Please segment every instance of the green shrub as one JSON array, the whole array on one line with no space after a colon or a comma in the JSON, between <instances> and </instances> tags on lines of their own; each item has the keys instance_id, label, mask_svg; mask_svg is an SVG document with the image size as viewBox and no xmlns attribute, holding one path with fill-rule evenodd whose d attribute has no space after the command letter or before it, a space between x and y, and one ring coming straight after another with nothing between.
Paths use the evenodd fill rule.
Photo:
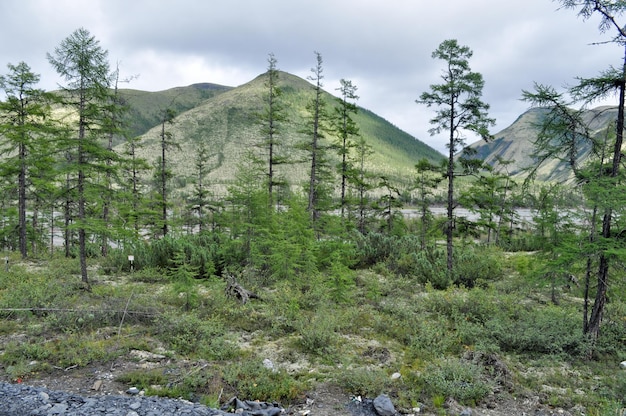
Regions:
<instances>
[{"instance_id":1,"label":"green shrub","mask_svg":"<svg viewBox=\"0 0 626 416\"><path fill-rule=\"evenodd\" d=\"M195 277L206 278L216 273L218 264L222 264L220 248L220 235L216 233L203 233L199 234L187 235L175 237L169 236L149 242L138 241L133 244L129 244L122 250L112 250L104 261L102 266L107 270L112 270L130 272L130 263L127 257L132 254L134 273L145 269L154 269L169 270L177 256L182 254L185 262L195 270Z\"/></svg>"},{"instance_id":2,"label":"green shrub","mask_svg":"<svg viewBox=\"0 0 626 416\"><path fill-rule=\"evenodd\" d=\"M335 316L329 311L324 310L317 313L313 316L302 316L297 323L297 328L300 335L300 346L304 352L321 355L326 354L332 351L338 339L336 332L337 324Z\"/></svg>"},{"instance_id":3,"label":"green shrub","mask_svg":"<svg viewBox=\"0 0 626 416\"><path fill-rule=\"evenodd\" d=\"M527 309L520 307L517 312L517 316L513 316L508 319L497 317L485 323L486 329L502 351L525 353L548 354L564 354L578 356L583 356L587 353L590 346L588 342L582 334L580 327L580 317L577 311L566 310L555 306L550 305L540 308Z\"/></svg>"},{"instance_id":4,"label":"green shrub","mask_svg":"<svg viewBox=\"0 0 626 416\"><path fill-rule=\"evenodd\" d=\"M482 371L481 367L469 362L456 359L445 359L428 365L418 378L422 381L425 394L429 397L444 396L447 398L453 398L460 403L466 405L474 406L481 402L486 396L492 392L492 387L482 376Z\"/></svg>"},{"instance_id":5,"label":"green shrub","mask_svg":"<svg viewBox=\"0 0 626 416\"><path fill-rule=\"evenodd\" d=\"M461 352L461 343L458 337L454 336L451 332L446 321L446 320L434 315L427 319L419 320L414 323L411 328L412 334L409 349L409 357L419 358L432 357L439 357L448 354Z\"/></svg>"},{"instance_id":6,"label":"green shrub","mask_svg":"<svg viewBox=\"0 0 626 416\"><path fill-rule=\"evenodd\" d=\"M222 376L225 382L230 386L235 389L239 398L243 400L251 400L285 402L289 402L296 398L301 396L306 386L282 370L272 370L267 368L255 360L242 360L241 362L231 363L224 368Z\"/></svg>"},{"instance_id":7,"label":"green shrub","mask_svg":"<svg viewBox=\"0 0 626 416\"><path fill-rule=\"evenodd\" d=\"M70 304L76 297L79 292L80 282L79 278L75 279L66 275L61 278L56 278L40 273L36 273L28 272L17 267L13 267L9 273L4 272L0 272L0 308L61 308L65 305ZM47 313L44 311L39 311L35 310L34 313L40 316Z\"/></svg>"},{"instance_id":8,"label":"green shrub","mask_svg":"<svg viewBox=\"0 0 626 416\"><path fill-rule=\"evenodd\" d=\"M347 369L338 375L336 381L341 388L352 395L359 395L365 397L375 397L384 392L389 390L391 386L391 379L383 369L377 367L367 368L358 367L360 368Z\"/></svg>"},{"instance_id":9,"label":"green shrub","mask_svg":"<svg viewBox=\"0 0 626 416\"><path fill-rule=\"evenodd\" d=\"M471 288L483 282L498 280L503 277L504 271L502 264L503 254L497 247L491 246L479 246L471 244L457 248L454 252L454 269L455 275L454 280L454 284Z\"/></svg>"},{"instance_id":10,"label":"green shrub","mask_svg":"<svg viewBox=\"0 0 626 416\"><path fill-rule=\"evenodd\" d=\"M158 337L167 344L169 348L182 355L189 355L201 358L213 360L221 360L233 358L237 356L239 352L238 348L232 343L225 339L225 330L223 324L216 320L201 320L195 314L182 313L170 314L168 313L161 316L157 319L156 324L158 331Z\"/></svg>"},{"instance_id":11,"label":"green shrub","mask_svg":"<svg viewBox=\"0 0 626 416\"><path fill-rule=\"evenodd\" d=\"M164 385L168 382L163 369L152 369L150 370L143 369L127 372L116 377L116 381L142 389L146 388L153 385Z\"/></svg>"}]
</instances>

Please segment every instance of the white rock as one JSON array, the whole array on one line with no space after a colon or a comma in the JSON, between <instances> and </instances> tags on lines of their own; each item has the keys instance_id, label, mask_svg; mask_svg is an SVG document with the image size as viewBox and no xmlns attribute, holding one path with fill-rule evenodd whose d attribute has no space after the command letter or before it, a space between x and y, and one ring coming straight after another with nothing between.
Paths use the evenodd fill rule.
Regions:
<instances>
[{"instance_id":1,"label":"white rock","mask_svg":"<svg viewBox=\"0 0 626 416\"><path fill-rule=\"evenodd\" d=\"M622 369L626 369L626 361L622 361L620 364L620 366Z\"/></svg>"},{"instance_id":2,"label":"white rock","mask_svg":"<svg viewBox=\"0 0 626 416\"><path fill-rule=\"evenodd\" d=\"M274 371L276 371L274 364L271 360L266 358L266 359L263 360L263 366L268 369Z\"/></svg>"},{"instance_id":3,"label":"white rock","mask_svg":"<svg viewBox=\"0 0 626 416\"><path fill-rule=\"evenodd\" d=\"M394 380L401 378L401 374L398 372L396 372L391 375L391 379Z\"/></svg>"}]
</instances>

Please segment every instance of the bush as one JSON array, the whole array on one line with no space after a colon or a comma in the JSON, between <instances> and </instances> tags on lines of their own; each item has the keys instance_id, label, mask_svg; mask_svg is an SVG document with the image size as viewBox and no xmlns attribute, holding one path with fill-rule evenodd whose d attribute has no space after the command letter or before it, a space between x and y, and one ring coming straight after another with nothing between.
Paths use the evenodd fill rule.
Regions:
<instances>
[{"instance_id":1,"label":"bush","mask_svg":"<svg viewBox=\"0 0 626 416\"><path fill-rule=\"evenodd\" d=\"M219 247L221 236L216 233L201 233L203 234L186 235L178 237L167 236L149 243L141 241L128 245L124 250L112 250L102 264L105 270L130 271L129 254L134 257L133 266L135 272L147 269L154 269L169 270L177 255L181 253L184 257L183 261L191 266L196 272L196 277L206 278L218 272L218 268L223 264Z\"/></svg>"},{"instance_id":2,"label":"bush","mask_svg":"<svg viewBox=\"0 0 626 416\"><path fill-rule=\"evenodd\" d=\"M304 316L298 321L297 328L300 335L300 345L305 352L321 355L331 352L337 341L337 335L335 331L337 327L337 323L331 312L322 311L317 313L312 317Z\"/></svg>"},{"instance_id":3,"label":"bush","mask_svg":"<svg viewBox=\"0 0 626 416\"><path fill-rule=\"evenodd\" d=\"M352 395L359 395L365 397L376 397L382 392L389 390L391 384L391 380L384 370L377 367L371 368L360 368L348 369L340 373L337 379L338 385L344 390Z\"/></svg>"},{"instance_id":4,"label":"bush","mask_svg":"<svg viewBox=\"0 0 626 416\"><path fill-rule=\"evenodd\" d=\"M430 397L443 396L447 398L452 398L462 404L473 406L477 404L488 395L492 391L492 387L482 376L482 371L481 367L469 362L456 359L446 359L429 365L418 378L422 381L425 393Z\"/></svg>"},{"instance_id":5,"label":"bush","mask_svg":"<svg viewBox=\"0 0 626 416\"><path fill-rule=\"evenodd\" d=\"M587 353L590 346L581 333L580 324L580 317L576 311L569 311L555 306L549 305L542 308L527 309L519 308L517 315L506 320L501 317L495 317L485 323L486 330L494 340L502 351L525 353L550 354L564 354L578 356L583 356Z\"/></svg>"},{"instance_id":6,"label":"bush","mask_svg":"<svg viewBox=\"0 0 626 416\"><path fill-rule=\"evenodd\" d=\"M280 402L289 402L296 398L301 396L306 386L283 371L279 370L277 371L266 368L262 363L254 360L244 360L240 362L230 364L224 368L222 375L225 382L237 392L237 396L243 400L255 400L271 402L275 401Z\"/></svg>"},{"instance_id":7,"label":"bush","mask_svg":"<svg viewBox=\"0 0 626 416\"><path fill-rule=\"evenodd\" d=\"M471 288L478 284L488 281L498 280L503 277L504 271L502 264L503 254L498 248L491 246L484 246L469 245L457 248L454 252L455 271L454 284Z\"/></svg>"},{"instance_id":8,"label":"bush","mask_svg":"<svg viewBox=\"0 0 626 416\"><path fill-rule=\"evenodd\" d=\"M224 337L225 330L223 324L216 320L201 320L196 315L190 314L167 314L163 315L157 319L156 325L158 329L158 335L161 340L167 343L170 348L182 355L188 355L211 360L221 360L233 358L237 356L239 352L237 347L232 343L228 342Z\"/></svg>"}]
</instances>

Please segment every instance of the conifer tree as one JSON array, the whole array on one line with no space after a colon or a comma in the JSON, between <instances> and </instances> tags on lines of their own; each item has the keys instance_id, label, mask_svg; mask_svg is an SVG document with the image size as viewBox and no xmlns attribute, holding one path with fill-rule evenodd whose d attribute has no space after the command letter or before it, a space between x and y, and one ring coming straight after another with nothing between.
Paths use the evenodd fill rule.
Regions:
<instances>
[{"instance_id":1,"label":"conifer tree","mask_svg":"<svg viewBox=\"0 0 626 416\"><path fill-rule=\"evenodd\" d=\"M276 188L285 185L285 179L281 178L277 170L280 165L288 163L288 159L282 154L281 149L283 144L280 138L281 130L281 125L285 120L284 107L281 101L282 91L279 85L279 71L277 68L277 61L274 55L270 54L268 60L268 69L266 73L266 90L264 98L264 109L259 115L259 119L261 126L262 141L259 146L264 154L265 158L268 193L268 198L270 206L280 203L276 195Z\"/></svg>"},{"instance_id":2,"label":"conifer tree","mask_svg":"<svg viewBox=\"0 0 626 416\"><path fill-rule=\"evenodd\" d=\"M365 169L365 162L367 159L373 152L370 145L368 145L363 137L360 137L356 145L356 162L357 166L353 179L356 190L358 203L357 204L358 209L357 220L357 229L364 235L366 231L366 213L368 206L367 192L372 189L373 185L370 183L371 175L368 175Z\"/></svg>"},{"instance_id":3,"label":"conifer tree","mask_svg":"<svg viewBox=\"0 0 626 416\"><path fill-rule=\"evenodd\" d=\"M209 153L205 143L201 143L197 148L194 164L195 169L192 181L194 186L189 200L192 212L195 212L197 216L198 231L201 233L205 230L205 226L207 221L206 215L208 210L213 210L210 199L212 195L207 185L207 176L211 171L213 167L209 165Z\"/></svg>"},{"instance_id":4,"label":"conifer tree","mask_svg":"<svg viewBox=\"0 0 626 416\"><path fill-rule=\"evenodd\" d=\"M76 114L76 121L72 122L73 131L67 142L68 163L66 177L69 184L75 178L75 195L77 207L77 214L75 223L79 239L79 255L82 281L88 285L86 257L87 232L95 230L99 225L96 219L88 216L88 205L93 202L99 192L98 176L112 168L105 162L116 157L101 144L106 136L107 113L106 109L111 100L110 91L111 80L107 58L108 52L101 47L98 40L83 28L79 28L57 46L54 53L47 55L49 62L67 83L63 88L65 102ZM66 222L71 221L69 211L71 200L67 198Z\"/></svg>"},{"instance_id":5,"label":"conifer tree","mask_svg":"<svg viewBox=\"0 0 626 416\"><path fill-rule=\"evenodd\" d=\"M303 146L309 156L310 170L308 188L308 204L307 209L310 213L313 224L317 224L320 218L321 212L329 207L329 198L328 185L326 181L330 175L327 157L328 146L323 142L328 131L328 114L323 93L323 60L320 52L315 52L317 65L311 69L312 75L307 78L314 83L314 95L307 107L310 115L307 127L304 133L308 136L308 140Z\"/></svg>"},{"instance_id":6,"label":"conifer tree","mask_svg":"<svg viewBox=\"0 0 626 416\"><path fill-rule=\"evenodd\" d=\"M578 171L579 180L585 184L585 193L592 198L594 204L592 232L589 241L597 259L596 292L591 314L587 320L587 307L585 303L584 332L593 341L598 339L610 285L610 268L616 256L623 256L626 252L626 248L611 228L615 225L616 215L625 203L622 161L623 155L622 150L625 121L626 83L626 55L621 55L622 63L620 68L609 68L596 77L579 79L577 84L568 89L568 95L573 97L574 103L586 105L595 101L612 96L618 97L614 136L607 155L604 151L605 146L600 146L600 165L593 170ZM550 102L554 109L559 111L556 122L548 126L559 133L560 138L558 152L565 152L573 168L578 168L575 164L577 142L589 137L584 125L580 123L577 114L558 105L563 102L562 97L549 88L539 86L535 94L526 94L525 98L539 102ZM564 8L577 10L579 16L586 20L594 16L600 16L599 29L601 33L614 32L610 41L626 48L626 27L616 20L626 12L626 3L619 1L597 0L558 0ZM595 221L596 211L601 218L597 236ZM590 263L592 259L588 259L588 270ZM590 285L586 283L587 291Z\"/></svg>"},{"instance_id":7,"label":"conifer tree","mask_svg":"<svg viewBox=\"0 0 626 416\"><path fill-rule=\"evenodd\" d=\"M433 214L429 211L432 204L432 198L434 191L442 180L444 179L440 172L440 167L434 165L425 158L422 158L415 166L416 171L415 188L417 191L417 204L420 214L420 223L421 228L420 239L421 248L424 249L426 246L426 236L432 220Z\"/></svg>"},{"instance_id":8,"label":"conifer tree","mask_svg":"<svg viewBox=\"0 0 626 416\"><path fill-rule=\"evenodd\" d=\"M442 60L444 64L444 69L441 76L443 83L430 86L431 91L422 93L416 103L437 108L435 115L429 122L435 126L428 131L433 135L446 131L448 135L448 162L446 172L446 177L448 182L447 201L447 222L445 228L447 251L447 269L450 275L453 271L453 246L454 224L453 210L455 206L454 187L454 180L457 175L455 171L455 156L459 150L465 150L465 131L473 133L484 139L490 138L488 128L496 122L488 116L489 105L483 102L481 98L484 85L482 74L470 70L469 59L474 55L469 47L459 45L456 39L444 40L432 54L432 58ZM471 163L465 166L471 167Z\"/></svg>"},{"instance_id":9,"label":"conifer tree","mask_svg":"<svg viewBox=\"0 0 626 416\"><path fill-rule=\"evenodd\" d=\"M166 129L166 125L170 125L174 123L175 114L174 110L168 108L162 112L161 119L160 145L161 149L161 155L157 160L157 164L155 174L159 190L158 191L160 200L159 201L161 216L161 233L164 238L168 233L168 213L169 203L168 198L169 194L169 190L168 186L172 173L168 163L168 151L172 148L179 149L179 146L174 142L172 133Z\"/></svg>"},{"instance_id":10,"label":"conifer tree","mask_svg":"<svg viewBox=\"0 0 626 416\"><path fill-rule=\"evenodd\" d=\"M347 189L349 181L353 176L354 170L351 158L350 160L351 151L356 145L352 139L360 134L357 124L351 116L357 113L358 109L354 101L359 98L356 94L357 88L350 80L340 79L340 88L336 89L340 92L340 97L337 99L338 105L335 109L334 127L339 139L338 150L340 158L338 169L341 180L340 189L340 204L341 218L345 218L345 213L347 201Z\"/></svg>"},{"instance_id":11,"label":"conifer tree","mask_svg":"<svg viewBox=\"0 0 626 416\"><path fill-rule=\"evenodd\" d=\"M24 259L28 254L27 229L27 210L30 196L29 191L38 180L46 180L52 164L51 151L48 147L51 142L50 137L54 128L50 116L50 109L51 95L35 87L40 79L39 75L32 72L29 66L24 61L16 65L8 64L9 73L0 77L0 88L6 92L6 100L0 102L0 152L3 156L0 171L3 177L16 178L17 187L18 201L18 240L19 251ZM33 234L36 230L35 226L36 212L31 206L33 222Z\"/></svg>"}]
</instances>

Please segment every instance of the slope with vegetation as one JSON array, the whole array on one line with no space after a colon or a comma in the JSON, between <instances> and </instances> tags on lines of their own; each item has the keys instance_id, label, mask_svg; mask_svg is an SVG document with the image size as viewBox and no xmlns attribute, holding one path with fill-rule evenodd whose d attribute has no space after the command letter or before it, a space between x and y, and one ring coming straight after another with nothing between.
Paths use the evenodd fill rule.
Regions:
<instances>
[{"instance_id":1,"label":"slope with vegetation","mask_svg":"<svg viewBox=\"0 0 626 416\"><path fill-rule=\"evenodd\" d=\"M511 176L522 179L526 177L529 171L537 166L538 159L535 155L534 143L548 112L548 108L532 108L518 117L511 125L499 132L494 134L494 140L487 142L482 141L473 143L470 147L477 151L475 157L487 163L497 170L503 167L502 161L511 162L506 167ZM607 129L611 129L617 116L617 107L603 106L584 111L582 117L592 134L599 139L603 139L606 134ZM565 182L573 180L573 174L568 165L568 160L555 157L542 163L537 172L537 179L541 181ZM577 151L576 159L583 165L593 158L591 143L580 142L580 147Z\"/></svg>"},{"instance_id":2,"label":"slope with vegetation","mask_svg":"<svg viewBox=\"0 0 626 416\"><path fill-rule=\"evenodd\" d=\"M247 83L197 103L194 107L177 115L172 124L168 129L180 149L171 153L172 170L175 176L184 183L186 178L192 176L192 165L189 160L197 151L198 146L205 145L209 153L209 164L212 170L208 177L208 183L219 194L224 195L226 187L233 183L240 164L245 164L250 151L262 141L258 116L262 109L265 90L265 73ZM361 109L355 118L362 136L374 151L366 167L374 176L388 175L399 185L406 189L410 183L409 178L416 160L422 157L437 162L443 157L437 152L370 111ZM311 96L312 86L305 80L285 72L280 72L278 84L282 91L281 99L285 108L285 117L288 121L282 127L280 134L286 148L294 149L304 138L302 131L306 122L306 105ZM137 153L151 163L160 155L159 138L161 131L158 123L141 137L142 146ZM296 163L286 166L284 173L295 186L305 181L307 168L304 156L295 154ZM325 93L327 102L332 103L333 97Z\"/></svg>"}]
</instances>

